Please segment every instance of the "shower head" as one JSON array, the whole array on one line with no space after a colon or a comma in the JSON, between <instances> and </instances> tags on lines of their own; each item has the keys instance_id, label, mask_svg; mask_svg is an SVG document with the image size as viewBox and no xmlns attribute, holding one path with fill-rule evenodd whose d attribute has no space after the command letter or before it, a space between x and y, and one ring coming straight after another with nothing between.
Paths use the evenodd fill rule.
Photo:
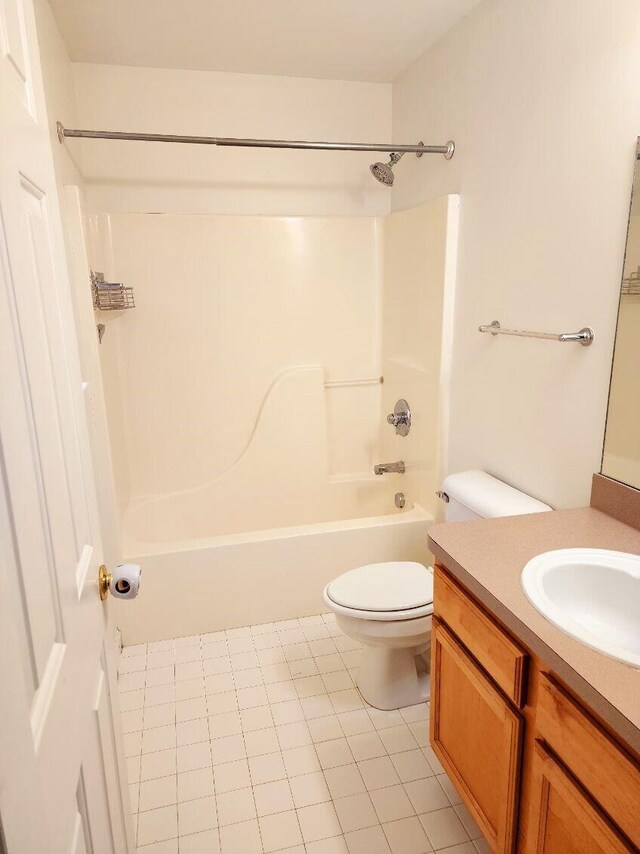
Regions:
<instances>
[{"instance_id":1,"label":"shower head","mask_svg":"<svg viewBox=\"0 0 640 854\"><path fill-rule=\"evenodd\" d=\"M392 186L394 182L394 178L393 167L396 165L403 155L403 153L397 153L393 152L388 163L376 162L370 166L370 170L375 179L386 186Z\"/></svg>"}]
</instances>

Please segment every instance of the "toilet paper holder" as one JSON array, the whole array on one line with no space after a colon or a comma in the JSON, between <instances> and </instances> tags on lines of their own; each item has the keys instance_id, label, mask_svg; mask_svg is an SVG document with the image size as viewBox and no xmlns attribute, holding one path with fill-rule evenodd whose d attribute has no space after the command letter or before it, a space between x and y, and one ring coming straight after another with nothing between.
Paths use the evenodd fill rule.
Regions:
<instances>
[{"instance_id":1,"label":"toilet paper holder","mask_svg":"<svg viewBox=\"0 0 640 854\"><path fill-rule=\"evenodd\" d=\"M139 565L129 564L122 564L117 567L116 579L114 582L114 574L109 572L103 563L99 568L98 583L100 599L105 601L110 591L115 598L120 598L127 599L136 597L138 593L141 571Z\"/></svg>"}]
</instances>

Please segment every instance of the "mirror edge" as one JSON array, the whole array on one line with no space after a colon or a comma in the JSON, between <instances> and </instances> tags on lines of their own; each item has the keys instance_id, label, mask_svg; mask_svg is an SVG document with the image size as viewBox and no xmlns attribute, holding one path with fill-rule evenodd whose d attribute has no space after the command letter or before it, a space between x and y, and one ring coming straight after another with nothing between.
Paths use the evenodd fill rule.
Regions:
<instances>
[{"instance_id":1,"label":"mirror edge","mask_svg":"<svg viewBox=\"0 0 640 854\"><path fill-rule=\"evenodd\" d=\"M612 346L606 409L601 453L599 474L619 483L625 483L608 475L603 471L611 398L613 373L615 360L616 344L618 336L620 313L622 302L622 281L625 271L632 211L636 178L640 175L640 134L636 141L635 157L632 174L630 198L628 208L627 225L620 279L620 285L618 293L618 303L616 313L615 332Z\"/></svg>"}]
</instances>

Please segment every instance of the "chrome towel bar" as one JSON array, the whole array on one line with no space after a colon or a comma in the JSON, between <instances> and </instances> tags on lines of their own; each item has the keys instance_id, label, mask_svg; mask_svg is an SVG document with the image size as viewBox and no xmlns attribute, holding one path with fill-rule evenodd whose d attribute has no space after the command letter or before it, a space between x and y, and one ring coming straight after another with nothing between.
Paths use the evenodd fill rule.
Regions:
<instances>
[{"instance_id":1,"label":"chrome towel bar","mask_svg":"<svg viewBox=\"0 0 640 854\"><path fill-rule=\"evenodd\" d=\"M482 333L489 333L493 335L505 335L552 340L563 342L578 342L584 346L590 346L594 339L594 331L589 327L584 327L577 332L571 333L549 333L521 330L502 328L498 321L494 320L491 324L478 326L478 330Z\"/></svg>"}]
</instances>

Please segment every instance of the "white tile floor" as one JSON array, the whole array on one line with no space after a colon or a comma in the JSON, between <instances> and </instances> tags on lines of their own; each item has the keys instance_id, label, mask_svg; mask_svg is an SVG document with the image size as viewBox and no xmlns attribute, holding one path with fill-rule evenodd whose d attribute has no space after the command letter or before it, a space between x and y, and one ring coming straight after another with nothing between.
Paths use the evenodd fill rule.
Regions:
<instances>
[{"instance_id":1,"label":"white tile floor","mask_svg":"<svg viewBox=\"0 0 640 854\"><path fill-rule=\"evenodd\" d=\"M415 854L440 850L452 854L475 854L489 850L428 744L427 705L383 713L365 704L354 684L360 647L339 632L332 614L127 647L121 656L119 684L132 805L139 854Z\"/></svg>"}]
</instances>

